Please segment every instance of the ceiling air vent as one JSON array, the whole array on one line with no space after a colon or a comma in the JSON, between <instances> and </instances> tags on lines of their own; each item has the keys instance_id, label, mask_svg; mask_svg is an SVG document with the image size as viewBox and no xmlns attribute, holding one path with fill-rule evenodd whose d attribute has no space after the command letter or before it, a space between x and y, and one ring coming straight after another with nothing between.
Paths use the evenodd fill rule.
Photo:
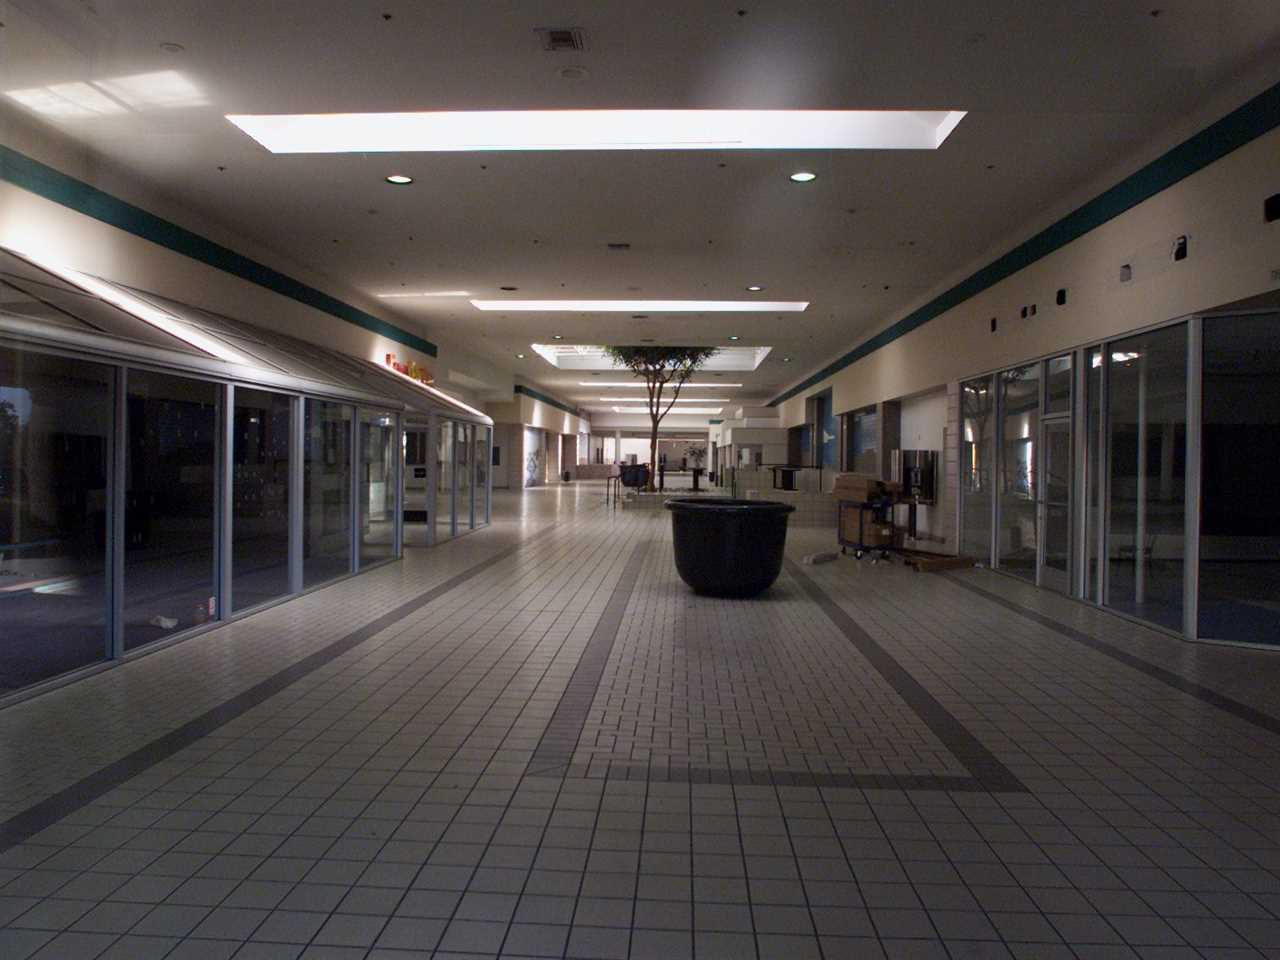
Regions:
<instances>
[{"instance_id":1,"label":"ceiling air vent","mask_svg":"<svg viewBox=\"0 0 1280 960\"><path fill-rule=\"evenodd\" d=\"M582 51L585 47L583 35L581 30L577 28L539 28L537 31L541 37L544 50L551 52L568 51Z\"/></svg>"}]
</instances>

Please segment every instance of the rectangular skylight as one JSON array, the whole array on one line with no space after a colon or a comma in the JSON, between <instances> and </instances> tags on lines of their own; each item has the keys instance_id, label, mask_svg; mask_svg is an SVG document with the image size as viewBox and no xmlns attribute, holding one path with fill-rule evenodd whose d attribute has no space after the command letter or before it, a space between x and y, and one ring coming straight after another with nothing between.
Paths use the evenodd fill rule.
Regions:
<instances>
[{"instance_id":1,"label":"rectangular skylight","mask_svg":"<svg viewBox=\"0 0 1280 960\"><path fill-rule=\"evenodd\" d=\"M620 382L600 381L578 381L579 386L599 388L644 388L645 384L641 381ZM718 389L741 388L743 383L713 382L698 382L690 381L683 385L687 388L694 387Z\"/></svg>"},{"instance_id":2,"label":"rectangular skylight","mask_svg":"<svg viewBox=\"0 0 1280 960\"><path fill-rule=\"evenodd\" d=\"M790 312L802 312L809 306L809 301L681 300L474 300L470 304L483 311L536 312L616 312L641 313L763 312L767 313Z\"/></svg>"},{"instance_id":3,"label":"rectangular skylight","mask_svg":"<svg viewBox=\"0 0 1280 960\"><path fill-rule=\"evenodd\" d=\"M614 362L606 353L604 347L595 345L557 343L553 344L531 343L530 348L550 364L558 369L579 371L588 370L611 371L616 375L627 370ZM721 371L730 372L752 371L758 368L771 351L770 346L722 346L702 365L701 372L703 376ZM707 389L718 389L721 384L707 384ZM602 383L584 385L603 387ZM628 386L643 385L633 383Z\"/></svg>"},{"instance_id":4,"label":"rectangular skylight","mask_svg":"<svg viewBox=\"0 0 1280 960\"><path fill-rule=\"evenodd\" d=\"M673 414L688 415L706 415L710 416L718 414L722 411L723 407L695 407L679 408L673 411ZM615 406L611 408L614 413L635 414L650 414L647 406Z\"/></svg>"},{"instance_id":5,"label":"rectangular skylight","mask_svg":"<svg viewBox=\"0 0 1280 960\"><path fill-rule=\"evenodd\" d=\"M227 115L228 120L273 153L299 154L393 152L584 150L869 149L937 149L965 115L965 111L853 110L533 110L529 111L490 111L252 115Z\"/></svg>"}]
</instances>

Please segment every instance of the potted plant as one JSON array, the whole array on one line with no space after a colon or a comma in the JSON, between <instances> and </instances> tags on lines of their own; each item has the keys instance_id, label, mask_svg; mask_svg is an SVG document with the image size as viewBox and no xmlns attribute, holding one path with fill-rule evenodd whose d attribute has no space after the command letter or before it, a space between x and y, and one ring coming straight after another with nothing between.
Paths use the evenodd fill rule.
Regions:
<instances>
[{"instance_id":1,"label":"potted plant","mask_svg":"<svg viewBox=\"0 0 1280 960\"><path fill-rule=\"evenodd\" d=\"M646 492L654 493L658 462L657 454L659 425L674 405L684 385L703 364L717 352L716 347L676 346L608 346L605 351L618 367L626 368L643 381L648 393L647 404L651 425L649 471Z\"/></svg>"}]
</instances>

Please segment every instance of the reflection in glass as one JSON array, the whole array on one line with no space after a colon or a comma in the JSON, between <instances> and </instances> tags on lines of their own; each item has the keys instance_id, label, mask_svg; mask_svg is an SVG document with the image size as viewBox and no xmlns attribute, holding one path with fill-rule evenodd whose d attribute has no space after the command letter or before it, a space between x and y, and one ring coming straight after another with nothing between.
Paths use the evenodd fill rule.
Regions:
<instances>
[{"instance_id":1,"label":"reflection in glass","mask_svg":"<svg viewBox=\"0 0 1280 960\"><path fill-rule=\"evenodd\" d=\"M1045 414L1067 413L1071 412L1072 388L1072 356L1066 355L1047 360L1046 406Z\"/></svg>"},{"instance_id":2,"label":"reflection in glass","mask_svg":"<svg viewBox=\"0 0 1280 960\"><path fill-rule=\"evenodd\" d=\"M427 502L429 471L430 467L428 442L429 436L426 426L411 424L404 428L404 516L403 539L406 546L427 546L427 522L430 506Z\"/></svg>"},{"instance_id":3,"label":"reflection in glass","mask_svg":"<svg viewBox=\"0 0 1280 960\"><path fill-rule=\"evenodd\" d=\"M1102 348L1096 347L1087 351L1088 365L1086 382L1087 394L1086 520L1085 529L1085 598L1099 600L1101 552L1100 547L1100 520L1103 510L1101 437L1102 433Z\"/></svg>"},{"instance_id":4,"label":"reflection in glass","mask_svg":"<svg viewBox=\"0 0 1280 960\"><path fill-rule=\"evenodd\" d=\"M1037 542L1036 533L1038 486L1036 448L1040 416L1039 363L1001 372L997 377L1001 398L1000 530L998 539L999 567L1005 571L1031 580L1035 579Z\"/></svg>"},{"instance_id":5,"label":"reflection in glass","mask_svg":"<svg viewBox=\"0 0 1280 960\"><path fill-rule=\"evenodd\" d=\"M232 608L239 611L289 593L289 460L291 399L283 394L238 387L234 390L232 524Z\"/></svg>"},{"instance_id":6,"label":"reflection in glass","mask_svg":"<svg viewBox=\"0 0 1280 960\"><path fill-rule=\"evenodd\" d=\"M1108 429L1110 468L1106 602L1114 608L1171 628L1182 628L1186 383L1186 326L1181 324L1109 344Z\"/></svg>"},{"instance_id":7,"label":"reflection in glass","mask_svg":"<svg viewBox=\"0 0 1280 960\"><path fill-rule=\"evenodd\" d=\"M106 658L107 597L105 571L108 452L113 430L112 369L102 365L0 347L0 694Z\"/></svg>"},{"instance_id":8,"label":"reflection in glass","mask_svg":"<svg viewBox=\"0 0 1280 960\"><path fill-rule=\"evenodd\" d=\"M437 542L449 539L453 534L453 426L453 421L441 420L436 456L436 468L437 486L435 512L435 536Z\"/></svg>"},{"instance_id":9,"label":"reflection in glass","mask_svg":"<svg viewBox=\"0 0 1280 960\"><path fill-rule=\"evenodd\" d=\"M1071 421L1067 417L1043 421L1043 475L1041 479L1043 506L1043 565L1041 571L1041 585L1064 592L1070 591L1071 555L1071 500L1072 464Z\"/></svg>"},{"instance_id":10,"label":"reflection in glass","mask_svg":"<svg viewBox=\"0 0 1280 960\"><path fill-rule=\"evenodd\" d=\"M394 557L395 506L396 492L395 467L395 417L392 413L362 411L360 415L360 480L358 490L361 534L360 559L361 568Z\"/></svg>"},{"instance_id":11,"label":"reflection in glass","mask_svg":"<svg viewBox=\"0 0 1280 960\"><path fill-rule=\"evenodd\" d=\"M489 508L489 497L490 439L491 427L477 425L473 429L475 434L474 461L476 465L475 486L475 518L477 526L486 524ZM585 450L587 445L581 444L579 449Z\"/></svg>"},{"instance_id":12,"label":"reflection in glass","mask_svg":"<svg viewBox=\"0 0 1280 960\"><path fill-rule=\"evenodd\" d=\"M455 422L455 441L456 463L455 475L458 492L456 503L457 515L457 527L459 531L472 528L474 524L474 505L472 499L472 479L471 438L473 431L472 424Z\"/></svg>"},{"instance_id":13,"label":"reflection in glass","mask_svg":"<svg viewBox=\"0 0 1280 960\"><path fill-rule=\"evenodd\" d=\"M846 446L845 459L846 467L849 472L876 476L880 474L879 457L879 448L880 442L878 413L876 407L871 407L845 415L846 423Z\"/></svg>"},{"instance_id":14,"label":"reflection in glass","mask_svg":"<svg viewBox=\"0 0 1280 960\"><path fill-rule=\"evenodd\" d=\"M1273 314L1203 320L1203 365L1202 502L1200 548L1199 637L1280 644L1280 505L1271 481L1280 463L1280 316Z\"/></svg>"},{"instance_id":15,"label":"reflection in glass","mask_svg":"<svg viewBox=\"0 0 1280 960\"><path fill-rule=\"evenodd\" d=\"M348 573L351 568L351 454L352 408L344 404L308 399L305 404L303 535L303 585L309 587Z\"/></svg>"},{"instance_id":16,"label":"reflection in glass","mask_svg":"<svg viewBox=\"0 0 1280 960\"><path fill-rule=\"evenodd\" d=\"M961 554L984 563L991 561L992 507L996 421L995 414L995 393L991 376L962 383L960 389L962 428L960 475L963 508L961 542Z\"/></svg>"},{"instance_id":17,"label":"reflection in glass","mask_svg":"<svg viewBox=\"0 0 1280 960\"><path fill-rule=\"evenodd\" d=\"M218 616L214 573L216 554L215 527L218 388L214 383L140 370L128 371L124 604L124 645L127 650L204 623Z\"/></svg>"}]
</instances>

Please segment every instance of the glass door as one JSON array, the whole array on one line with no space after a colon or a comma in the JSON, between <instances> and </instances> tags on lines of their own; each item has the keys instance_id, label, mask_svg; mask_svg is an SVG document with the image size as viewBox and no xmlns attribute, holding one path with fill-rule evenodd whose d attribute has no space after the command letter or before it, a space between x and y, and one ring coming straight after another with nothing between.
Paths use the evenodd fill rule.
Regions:
<instances>
[{"instance_id":1,"label":"glass door","mask_svg":"<svg viewBox=\"0 0 1280 960\"><path fill-rule=\"evenodd\" d=\"M473 427L470 423L454 422L456 463L455 475L457 490L456 510L457 514L457 530L468 530L474 527L474 507L472 497L473 478L472 473L472 452L471 448Z\"/></svg>"},{"instance_id":2,"label":"glass door","mask_svg":"<svg viewBox=\"0 0 1280 960\"><path fill-rule=\"evenodd\" d=\"M406 546L428 546L427 524L430 513L430 506L427 501L429 486L429 433L426 425L409 423L405 426L403 440L404 514L403 541Z\"/></svg>"},{"instance_id":3,"label":"glass door","mask_svg":"<svg viewBox=\"0 0 1280 960\"><path fill-rule=\"evenodd\" d=\"M435 529L435 542L441 542L454 536L454 480L453 421L441 420L436 455L436 473L437 483L434 515Z\"/></svg>"},{"instance_id":4,"label":"glass door","mask_svg":"<svg viewBox=\"0 0 1280 960\"><path fill-rule=\"evenodd\" d=\"M1065 593L1069 592L1072 566L1071 543L1072 434L1070 416L1041 421L1041 448L1043 457L1040 512L1041 526L1038 582L1043 586Z\"/></svg>"}]
</instances>

